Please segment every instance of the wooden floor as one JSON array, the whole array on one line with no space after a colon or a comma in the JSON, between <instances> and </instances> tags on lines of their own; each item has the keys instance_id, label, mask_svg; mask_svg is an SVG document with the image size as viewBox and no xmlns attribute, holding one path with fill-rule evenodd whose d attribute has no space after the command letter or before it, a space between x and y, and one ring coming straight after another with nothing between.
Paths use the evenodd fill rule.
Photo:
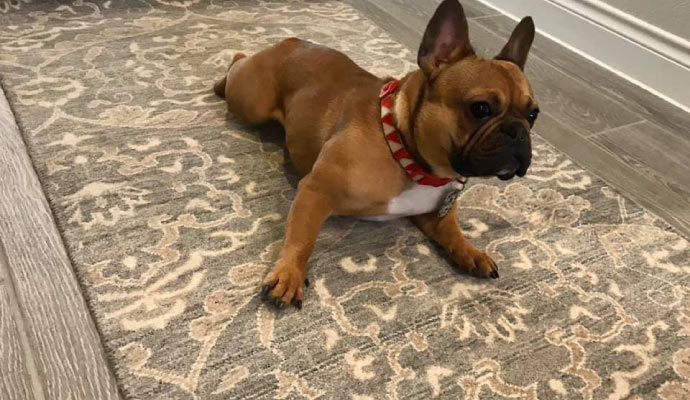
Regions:
<instances>
[{"instance_id":1,"label":"wooden floor","mask_svg":"<svg viewBox=\"0 0 690 400\"><path fill-rule=\"evenodd\" d=\"M0 248L0 400L47 399L117 399L121 398L58 232L3 94L0 90ZM543 137L584 167L670 223L686 237L690 235L690 115L660 100L630 83L542 37L537 37L527 67L527 73L540 100L542 113L535 129ZM424 28L437 3L433 1L401 0L345 0L390 33L392 37L416 52ZM474 1L463 1L470 21L471 38L479 54L496 54L505 42L515 22Z\"/></svg>"},{"instance_id":2,"label":"wooden floor","mask_svg":"<svg viewBox=\"0 0 690 400\"><path fill-rule=\"evenodd\" d=\"M58 399L111 400L120 398L114 378L106 362L102 346L46 200L34 171L21 136L2 90L0 90L0 191L0 400Z\"/></svg>"}]
</instances>

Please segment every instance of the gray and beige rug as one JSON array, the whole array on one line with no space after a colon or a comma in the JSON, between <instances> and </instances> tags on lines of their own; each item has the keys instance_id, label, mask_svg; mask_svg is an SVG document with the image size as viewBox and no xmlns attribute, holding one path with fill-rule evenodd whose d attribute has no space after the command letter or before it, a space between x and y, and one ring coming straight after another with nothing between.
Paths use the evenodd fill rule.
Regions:
<instances>
[{"instance_id":1,"label":"gray and beige rug","mask_svg":"<svg viewBox=\"0 0 690 400\"><path fill-rule=\"evenodd\" d=\"M690 245L651 214L625 199L537 138L533 166L527 178L504 184L494 181L476 181L460 197L462 224L469 238L493 254L501 267L501 279L488 282L457 274L443 254L405 220L379 224L338 217L326 223L310 265L311 281L303 311L272 312L256 298L258 284L274 259L297 178L285 158L280 130L274 126L257 129L244 127L226 115L224 104L210 91L235 51L253 53L286 36L299 36L338 48L378 75L400 75L414 67L414 55L347 6L336 2L265 2L177 0L32 2L19 0L0 3L0 75L125 396L131 399L426 399L489 398L556 399L690 399Z\"/></svg>"}]
</instances>

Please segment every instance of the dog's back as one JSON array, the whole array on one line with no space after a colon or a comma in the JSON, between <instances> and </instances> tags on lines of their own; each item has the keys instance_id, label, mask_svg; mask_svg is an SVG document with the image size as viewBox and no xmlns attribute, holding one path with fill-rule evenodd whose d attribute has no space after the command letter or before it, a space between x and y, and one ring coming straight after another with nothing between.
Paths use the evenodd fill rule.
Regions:
<instances>
[{"instance_id":1,"label":"dog's back","mask_svg":"<svg viewBox=\"0 0 690 400\"><path fill-rule=\"evenodd\" d=\"M280 122L285 127L287 144L290 155L299 172L305 174L310 170L325 142L338 130L339 126L362 116L353 114L371 114L374 118L378 109L377 94L382 82L379 78L361 68L341 52L317 44L291 37L250 57L240 54L235 55L226 77L214 86L215 93L226 99L229 111L248 124L260 124L272 119Z\"/></svg>"}]
</instances>

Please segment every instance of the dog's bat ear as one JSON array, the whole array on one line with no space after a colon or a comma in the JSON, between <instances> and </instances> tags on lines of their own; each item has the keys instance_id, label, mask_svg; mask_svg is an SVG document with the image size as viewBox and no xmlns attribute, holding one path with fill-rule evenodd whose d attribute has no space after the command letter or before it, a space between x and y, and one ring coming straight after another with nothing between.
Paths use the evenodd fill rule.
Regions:
<instances>
[{"instance_id":1,"label":"dog's bat ear","mask_svg":"<svg viewBox=\"0 0 690 400\"><path fill-rule=\"evenodd\" d=\"M427 26L419 49L417 58L418 64L428 78L435 78L442 64L449 64L474 54L469 38L467 19L460 3L456 0L444 0L437 9Z\"/></svg>"},{"instance_id":2,"label":"dog's bat ear","mask_svg":"<svg viewBox=\"0 0 690 400\"><path fill-rule=\"evenodd\" d=\"M500 53L494 59L509 61L519 66L521 70L524 70L525 63L535 35L535 26L531 17L524 17L513 31L509 40Z\"/></svg>"}]
</instances>

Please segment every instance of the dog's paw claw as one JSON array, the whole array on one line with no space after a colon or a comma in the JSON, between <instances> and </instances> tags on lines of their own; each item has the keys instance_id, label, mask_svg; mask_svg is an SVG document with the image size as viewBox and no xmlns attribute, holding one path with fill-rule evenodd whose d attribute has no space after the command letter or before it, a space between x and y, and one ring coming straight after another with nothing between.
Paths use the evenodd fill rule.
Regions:
<instances>
[{"instance_id":1,"label":"dog's paw claw","mask_svg":"<svg viewBox=\"0 0 690 400\"><path fill-rule=\"evenodd\" d=\"M272 288L272 286L267 284L264 284L262 287L260 294L260 297L265 301L269 299L269 293Z\"/></svg>"},{"instance_id":2,"label":"dog's paw claw","mask_svg":"<svg viewBox=\"0 0 690 400\"><path fill-rule=\"evenodd\" d=\"M266 276L260 294L263 301L278 309L283 309L290 305L301 308L304 291L302 287L305 281L304 275L304 271L296 268L279 264Z\"/></svg>"},{"instance_id":3,"label":"dog's paw claw","mask_svg":"<svg viewBox=\"0 0 690 400\"><path fill-rule=\"evenodd\" d=\"M497 267L495 263L488 254L472 246L454 254L454 257L461 269L476 277L498 279L499 275Z\"/></svg>"},{"instance_id":4,"label":"dog's paw claw","mask_svg":"<svg viewBox=\"0 0 690 400\"><path fill-rule=\"evenodd\" d=\"M285 304L280 298L275 298L273 302L276 308L280 309L284 308Z\"/></svg>"}]
</instances>

